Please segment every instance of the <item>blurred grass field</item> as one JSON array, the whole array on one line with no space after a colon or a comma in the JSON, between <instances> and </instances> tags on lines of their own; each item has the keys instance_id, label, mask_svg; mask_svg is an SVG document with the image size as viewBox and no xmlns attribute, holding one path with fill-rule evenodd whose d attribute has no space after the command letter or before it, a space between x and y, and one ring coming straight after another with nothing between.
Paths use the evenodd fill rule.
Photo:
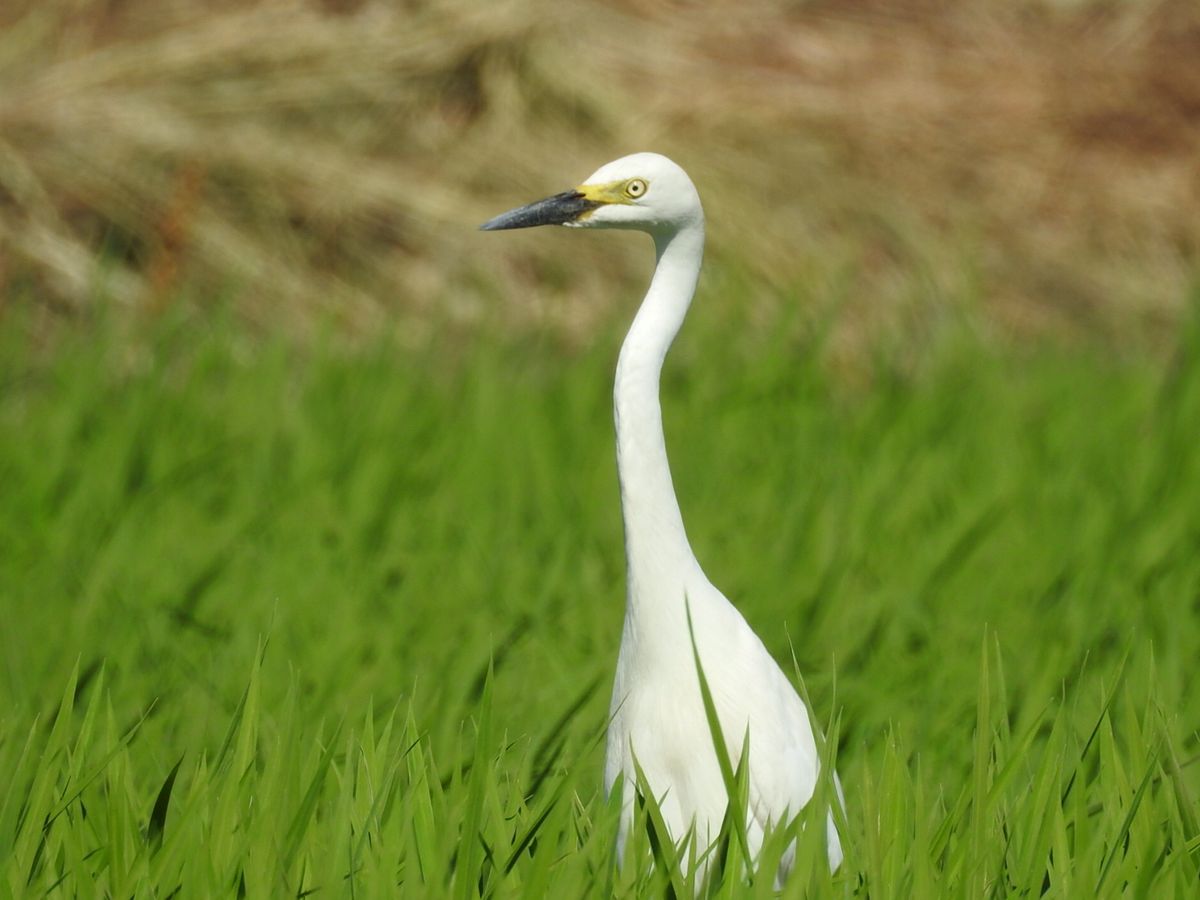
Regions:
<instances>
[{"instance_id":1,"label":"blurred grass field","mask_svg":"<svg viewBox=\"0 0 1200 900\"><path fill-rule=\"evenodd\" d=\"M500 240L473 230L489 214L568 186L608 159L637 148L669 152L696 177L711 221L710 252L696 305L664 372L664 414L676 485L698 558L783 663L794 653L818 720L830 730L847 799L847 863L830 879L809 839L784 897L1195 897L1200 877L1200 453L1200 14L1191 2L742 3L738 4L385 2L117 3L18 0L0 7L0 897L631 897L687 895L645 856L612 869L615 811L600 795L601 743L623 612L624 568L611 424L612 366L651 259L643 239L541 230ZM727 879L718 896L776 896L769 879Z\"/></svg>"},{"instance_id":2,"label":"blurred grass field","mask_svg":"<svg viewBox=\"0 0 1200 900\"><path fill-rule=\"evenodd\" d=\"M532 239L463 245L463 232L501 209L571 186L606 161L639 149L662 151L682 164L700 184L710 223L709 255L778 288L800 281L840 286L834 363L851 370L881 336L901 336L912 347L973 299L980 324L1000 338L1102 339L1119 348L1171 346L1200 245L1200 9L1192 0L1018 0L805 2L744 0L699 4L449 0L260 0L253 2L11 0L0 9L0 279L6 303L32 306L39 336L104 300L136 315L154 317L176 302L207 307L221 295L250 326L306 339L329 325L358 340L392 328L411 346L428 338L431 317L477 326L503 296L506 331L552 328L576 344L621 314L618 299L644 280L644 255L627 244L574 243L568 265L561 244ZM774 292L754 292L749 313L770 299Z\"/></svg>"},{"instance_id":3,"label":"blurred grass field","mask_svg":"<svg viewBox=\"0 0 1200 900\"><path fill-rule=\"evenodd\" d=\"M0 591L5 603L0 732L0 866L4 896L462 896L586 896L606 893L614 818L599 794L600 746L623 606L622 547L609 422L611 365L621 333L608 330L582 356L556 359L548 346L480 340L449 361L443 353L397 355L389 344L355 353L246 341L231 324L182 320L144 335L132 365L127 340L88 332L48 360L8 342L2 353ZM838 717L838 765L847 790L849 858L835 879L795 880L790 896L1191 896L1200 870L1200 699L1193 687L1200 646L1200 458L1194 447L1200 404L1200 329L1192 322L1172 365L1080 349L995 353L965 330L912 378L881 357L870 389L842 387L822 371L823 340L796 319L731 341L733 322L703 293L664 379L666 425L685 516L700 558L782 660L793 647L821 722ZM617 896L662 894L645 866L616 878Z\"/></svg>"}]
</instances>

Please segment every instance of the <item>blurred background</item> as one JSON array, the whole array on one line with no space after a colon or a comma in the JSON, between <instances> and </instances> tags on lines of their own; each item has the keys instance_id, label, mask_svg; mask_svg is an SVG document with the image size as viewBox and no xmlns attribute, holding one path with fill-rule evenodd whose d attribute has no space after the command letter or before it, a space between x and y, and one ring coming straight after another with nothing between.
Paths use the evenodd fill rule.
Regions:
<instances>
[{"instance_id":1,"label":"blurred background","mask_svg":"<svg viewBox=\"0 0 1200 900\"><path fill-rule=\"evenodd\" d=\"M682 3L504 0L194 2L109 0L9 0L0 6L0 304L38 338L98 313L138 322L178 308L190 316L219 305L253 327L305 339L327 328L352 340L383 333L422 343L435 325L550 331L572 345L605 321L625 321L651 262L640 239L580 240L578 235L479 235L474 226L498 211L573 185L610 158L648 148L671 155L694 175L710 216L710 271L737 274L738 291L710 290L714 302L744 305L749 324L767 304L792 301L829 327L832 360L851 364L863 348L884 340L917 352L942 321L962 319L1002 340L1097 338L1114 347L1164 347L1183 312L1200 245L1200 5L1190 0L875 0Z\"/></svg>"}]
</instances>

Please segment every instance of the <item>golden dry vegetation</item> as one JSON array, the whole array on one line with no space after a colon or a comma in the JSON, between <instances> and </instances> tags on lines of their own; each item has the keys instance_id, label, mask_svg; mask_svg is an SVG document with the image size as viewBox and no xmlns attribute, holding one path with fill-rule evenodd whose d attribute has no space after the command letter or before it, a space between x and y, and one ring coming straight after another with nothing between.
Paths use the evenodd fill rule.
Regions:
<instances>
[{"instance_id":1,"label":"golden dry vegetation","mask_svg":"<svg viewBox=\"0 0 1200 900\"><path fill-rule=\"evenodd\" d=\"M433 319L476 323L499 303L513 327L549 326L571 337L625 308L649 262L639 241L478 234L473 226L497 211L570 185L613 156L639 149L659 149L680 161L699 183L711 221L711 260L749 278L730 300L754 307L789 296L836 320L835 333L850 347L866 335L919 333L969 305L980 323L1002 335L1092 334L1144 343L1169 335L1185 308L1200 246L1200 6L1189 0L1135 2L830 2L606 3L599 0L195 3L140 0L15 0L0 15L0 303L34 309L41 324L77 317L102 302L153 317L170 304L228 302L248 321L303 335L329 321L350 335L392 327L414 336Z\"/></svg>"}]
</instances>

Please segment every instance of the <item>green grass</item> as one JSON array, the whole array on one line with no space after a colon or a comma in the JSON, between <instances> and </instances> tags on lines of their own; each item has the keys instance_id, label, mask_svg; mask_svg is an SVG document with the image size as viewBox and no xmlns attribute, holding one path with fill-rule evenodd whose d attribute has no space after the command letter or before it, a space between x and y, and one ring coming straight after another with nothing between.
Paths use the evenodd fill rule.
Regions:
<instances>
[{"instance_id":1,"label":"green grass","mask_svg":"<svg viewBox=\"0 0 1200 900\"><path fill-rule=\"evenodd\" d=\"M574 357L549 346L440 343L426 352L290 350L247 339L231 327L183 322L131 340L105 328L38 358L7 328L0 365L0 897L677 896L693 887L637 855L618 872L610 864L616 808L599 793L601 742L623 608L623 559L609 414L616 332ZM700 560L783 662L794 653L845 784L847 864L831 879L816 863L801 865L785 896L956 897L1194 897L1200 875L1200 689L1200 335L1183 335L1173 363L1051 347L999 352L955 335L936 340L913 376L881 361L868 389L841 388L822 373L823 346L784 321L731 342L737 312L700 308L664 377L665 421L684 513ZM728 878L720 896L772 896L770 881ZM801 832L801 862L821 859L815 828Z\"/></svg>"}]
</instances>

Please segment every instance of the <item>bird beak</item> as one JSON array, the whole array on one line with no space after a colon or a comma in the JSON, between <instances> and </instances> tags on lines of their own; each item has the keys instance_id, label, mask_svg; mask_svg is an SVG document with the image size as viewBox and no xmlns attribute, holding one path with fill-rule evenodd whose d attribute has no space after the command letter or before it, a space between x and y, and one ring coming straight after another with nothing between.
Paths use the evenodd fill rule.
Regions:
<instances>
[{"instance_id":1,"label":"bird beak","mask_svg":"<svg viewBox=\"0 0 1200 900\"><path fill-rule=\"evenodd\" d=\"M480 230L502 230L524 228L545 225L558 225L574 223L603 204L600 200L590 199L578 190L570 190L512 210L499 215L480 226Z\"/></svg>"}]
</instances>

